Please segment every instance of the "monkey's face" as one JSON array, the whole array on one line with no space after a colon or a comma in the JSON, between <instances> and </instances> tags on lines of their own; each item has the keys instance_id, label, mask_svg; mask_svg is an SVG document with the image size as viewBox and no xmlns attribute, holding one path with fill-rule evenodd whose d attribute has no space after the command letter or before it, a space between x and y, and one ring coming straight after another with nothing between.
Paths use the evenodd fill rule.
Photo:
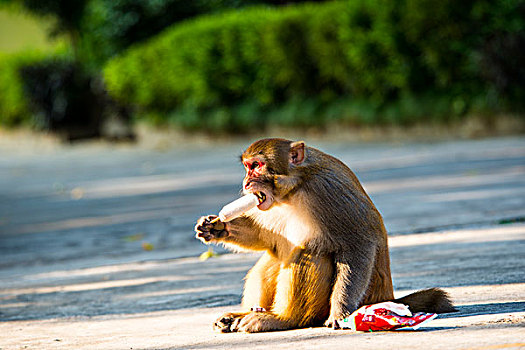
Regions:
<instances>
[{"instance_id":1,"label":"monkey's face","mask_svg":"<svg viewBox=\"0 0 525 350\"><path fill-rule=\"evenodd\" d=\"M304 142L293 142L281 139L263 139L252 144L241 156L241 160L246 170L246 174L243 183L243 190L244 194L253 193L259 197L259 203L258 208L261 210L268 210L275 204L279 202L299 184L297 173L297 166L301 164L305 157L304 146Z\"/></svg>"},{"instance_id":2,"label":"monkey's face","mask_svg":"<svg viewBox=\"0 0 525 350\"><path fill-rule=\"evenodd\" d=\"M251 157L243 160L243 163L246 173L243 183L243 191L245 194L252 193L256 194L259 200L258 208L261 210L268 210L273 204L275 200L273 188L273 177L268 170L267 162L261 157Z\"/></svg>"}]
</instances>

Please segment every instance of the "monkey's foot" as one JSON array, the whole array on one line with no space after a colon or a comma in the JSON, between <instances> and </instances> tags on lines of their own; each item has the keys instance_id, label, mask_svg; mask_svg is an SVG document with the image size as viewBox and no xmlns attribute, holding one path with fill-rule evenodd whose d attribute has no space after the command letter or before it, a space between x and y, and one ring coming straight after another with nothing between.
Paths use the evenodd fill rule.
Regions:
<instances>
[{"instance_id":1,"label":"monkey's foot","mask_svg":"<svg viewBox=\"0 0 525 350\"><path fill-rule=\"evenodd\" d=\"M335 329L340 329L340 327L338 323L337 319L333 318L335 317L330 316L328 319L328 320L325 321L324 326L327 327Z\"/></svg>"},{"instance_id":2,"label":"monkey's foot","mask_svg":"<svg viewBox=\"0 0 525 350\"><path fill-rule=\"evenodd\" d=\"M250 312L243 317L238 324L235 331L251 333L279 330L282 330L290 328L285 322L279 319L274 315L270 313L264 312Z\"/></svg>"},{"instance_id":3,"label":"monkey's foot","mask_svg":"<svg viewBox=\"0 0 525 350\"><path fill-rule=\"evenodd\" d=\"M218 331L223 333L236 332L238 328L240 322L247 313L225 313L217 319L213 326L214 330Z\"/></svg>"}]
</instances>

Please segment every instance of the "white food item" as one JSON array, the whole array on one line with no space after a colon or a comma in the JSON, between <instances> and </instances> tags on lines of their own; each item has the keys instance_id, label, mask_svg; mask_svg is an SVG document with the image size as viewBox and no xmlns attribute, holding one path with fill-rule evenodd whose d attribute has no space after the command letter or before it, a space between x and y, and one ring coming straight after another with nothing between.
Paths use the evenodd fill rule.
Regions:
<instances>
[{"instance_id":1,"label":"white food item","mask_svg":"<svg viewBox=\"0 0 525 350\"><path fill-rule=\"evenodd\" d=\"M219 213L219 217L222 222L227 222L232 220L240 216L249 210L255 207L259 204L259 198L254 194L248 194L224 206Z\"/></svg>"}]
</instances>

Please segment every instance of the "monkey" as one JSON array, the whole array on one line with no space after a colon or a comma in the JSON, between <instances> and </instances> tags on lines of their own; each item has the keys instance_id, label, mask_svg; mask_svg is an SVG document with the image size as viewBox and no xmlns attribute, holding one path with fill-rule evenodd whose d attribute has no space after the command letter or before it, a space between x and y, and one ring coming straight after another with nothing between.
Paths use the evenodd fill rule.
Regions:
<instances>
[{"instance_id":1,"label":"monkey","mask_svg":"<svg viewBox=\"0 0 525 350\"><path fill-rule=\"evenodd\" d=\"M394 301L408 305L412 313L420 311L442 313L456 311L446 292L437 288L425 289L399 299L394 298L386 230L381 215L353 172L340 160L300 141L293 141L277 138L267 138L254 142L240 156L246 172L242 185L243 194L254 193L259 199L258 206L228 222L219 221L216 215L201 216L195 227L196 237L206 244L221 244L233 250L263 251L262 255L246 276L240 312L225 313L213 324L216 330L222 332L259 332L292 329L324 325L338 330L338 321L348 316L359 307L384 301Z\"/></svg>"}]
</instances>

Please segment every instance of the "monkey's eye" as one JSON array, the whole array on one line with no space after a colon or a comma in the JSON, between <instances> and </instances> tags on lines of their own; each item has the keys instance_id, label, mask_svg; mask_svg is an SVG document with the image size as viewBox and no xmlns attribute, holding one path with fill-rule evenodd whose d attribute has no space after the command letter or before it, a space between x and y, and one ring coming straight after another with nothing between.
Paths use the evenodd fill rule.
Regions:
<instances>
[{"instance_id":1,"label":"monkey's eye","mask_svg":"<svg viewBox=\"0 0 525 350\"><path fill-rule=\"evenodd\" d=\"M250 169L253 170L259 167L260 166L259 162L255 161L251 164Z\"/></svg>"}]
</instances>

